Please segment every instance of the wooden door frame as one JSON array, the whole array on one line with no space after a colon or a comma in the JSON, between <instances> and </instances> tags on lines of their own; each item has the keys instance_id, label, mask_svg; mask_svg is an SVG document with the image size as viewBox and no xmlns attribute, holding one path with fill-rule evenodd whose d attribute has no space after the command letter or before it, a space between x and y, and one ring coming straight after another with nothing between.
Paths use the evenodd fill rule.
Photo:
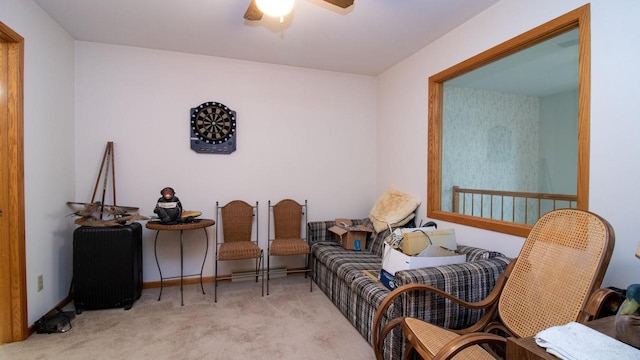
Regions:
<instances>
[{"instance_id":1,"label":"wooden door frame","mask_svg":"<svg viewBox=\"0 0 640 360\"><path fill-rule=\"evenodd\" d=\"M22 341L29 336L27 313L26 268L25 231L24 169L24 133L23 112L24 96L23 92L24 70L24 38L0 21L0 46L4 47L0 53L3 59L0 59L1 71L6 71L6 102L1 102L3 107L6 106L7 122L7 143L6 148L8 175L8 196L7 203L3 204L2 215L8 224L9 238L9 267L8 283L4 280L8 277L1 277L0 289L10 291L11 320L9 324L2 324L5 328L9 327L10 339L0 339L0 344L6 342Z\"/></svg>"}]
</instances>

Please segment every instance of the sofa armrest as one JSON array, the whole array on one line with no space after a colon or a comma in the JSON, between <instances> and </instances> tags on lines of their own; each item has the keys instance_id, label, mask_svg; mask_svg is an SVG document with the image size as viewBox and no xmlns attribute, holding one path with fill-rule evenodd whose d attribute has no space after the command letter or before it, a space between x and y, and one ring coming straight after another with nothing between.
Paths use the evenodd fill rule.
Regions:
<instances>
[{"instance_id":1,"label":"sofa armrest","mask_svg":"<svg viewBox=\"0 0 640 360\"><path fill-rule=\"evenodd\" d=\"M307 228L307 232L310 245L321 242L334 242L333 234L328 229L336 224L335 220L331 220L327 221L318 221L308 222ZM382 257L384 246L384 240L390 233L389 228L379 233L372 232L367 235L367 241L366 250L367 250L376 255ZM350 219L354 225L363 225L370 228L374 228L369 217L361 219ZM415 227L415 223L413 219L406 224L399 227Z\"/></svg>"},{"instance_id":2,"label":"sofa armrest","mask_svg":"<svg viewBox=\"0 0 640 360\"><path fill-rule=\"evenodd\" d=\"M313 244L317 242L334 242L334 234L328 230L331 227L336 225L335 220L328 220L324 221L316 221L308 222L307 227L307 235L309 243ZM359 225L364 223L365 219L350 219L354 225Z\"/></svg>"},{"instance_id":3,"label":"sofa armrest","mask_svg":"<svg viewBox=\"0 0 640 360\"><path fill-rule=\"evenodd\" d=\"M440 289L462 300L469 302L477 302L487 297L494 287L499 277L506 269L511 259L500 255L491 258L457 264L417 269L397 271L394 279L397 287L412 283L423 283ZM453 329L459 329L477 321L484 312L483 310L469 310L449 300L430 292L420 292L404 296L401 298L403 312L402 316L407 316L420 318L428 322Z\"/></svg>"},{"instance_id":4,"label":"sofa armrest","mask_svg":"<svg viewBox=\"0 0 640 360\"><path fill-rule=\"evenodd\" d=\"M467 254L466 261L469 262L473 262L479 260L492 258L501 256L506 257L502 253L495 251L480 248L458 244L457 248L457 252L463 254Z\"/></svg>"}]
</instances>

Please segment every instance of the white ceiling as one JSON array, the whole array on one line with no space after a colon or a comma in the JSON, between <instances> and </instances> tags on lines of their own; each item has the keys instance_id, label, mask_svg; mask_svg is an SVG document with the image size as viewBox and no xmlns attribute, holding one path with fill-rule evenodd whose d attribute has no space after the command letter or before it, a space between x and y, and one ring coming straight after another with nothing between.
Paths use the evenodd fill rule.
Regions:
<instances>
[{"instance_id":1,"label":"white ceiling","mask_svg":"<svg viewBox=\"0 0 640 360\"><path fill-rule=\"evenodd\" d=\"M499 0L356 0L353 6L344 10L320 0L296 0L293 12L280 24L279 20L265 15L261 21L251 22L244 20L243 16L250 0L33 0L76 40L114 44L206 55L316 69L367 75L378 75L497 2Z\"/></svg>"}]
</instances>

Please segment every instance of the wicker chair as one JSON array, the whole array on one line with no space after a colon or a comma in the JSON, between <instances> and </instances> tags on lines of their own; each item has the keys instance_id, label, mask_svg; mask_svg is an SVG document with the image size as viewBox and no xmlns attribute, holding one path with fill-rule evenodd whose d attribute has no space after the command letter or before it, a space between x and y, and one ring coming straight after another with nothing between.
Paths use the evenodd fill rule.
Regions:
<instances>
[{"instance_id":1,"label":"wicker chair","mask_svg":"<svg viewBox=\"0 0 640 360\"><path fill-rule=\"evenodd\" d=\"M273 206L269 200L268 248L267 265L267 295L269 295L269 286L271 271L270 262L271 256L305 256L305 267L302 269L287 269L285 273L299 273L304 272L306 277L311 270L310 265L310 247L306 238L306 234L303 238L302 228L307 229L307 201L305 200L304 205L290 199L283 199ZM310 291L312 291L312 276L309 276L310 280ZM273 222L273 239L271 227Z\"/></svg>"},{"instance_id":2,"label":"wicker chair","mask_svg":"<svg viewBox=\"0 0 640 360\"><path fill-rule=\"evenodd\" d=\"M258 282L258 277L262 277L262 296L264 296L264 274L263 251L258 245L258 202L253 206L243 201L237 200L233 200L221 208L216 201L216 249L214 283L214 301L217 302L217 294L218 280L227 280L238 277L247 276L254 277ZM255 259L255 274L234 275L230 275L222 277L218 276L218 261L241 260L246 259ZM255 240L252 240L252 233L255 223L256 233Z\"/></svg>"},{"instance_id":3,"label":"wicker chair","mask_svg":"<svg viewBox=\"0 0 640 360\"><path fill-rule=\"evenodd\" d=\"M606 304L614 304L617 296L612 290L599 289L610 260L614 245L614 230L606 220L590 212L572 209L563 209L550 212L541 217L533 227L522 248L518 258L514 259L486 299L477 303L464 302L436 288L421 284L409 284L394 290L379 306L372 327L373 333L372 340L377 359L383 359L382 344L389 331L399 325L409 342L406 349L405 358L415 350L424 359L491 359L503 357L506 344L506 336L525 337L532 336L544 329L574 321L583 323L597 317ZM380 330L382 316L398 296L408 291L422 291L427 290L442 296L452 303L475 309L486 309L485 315L473 326L459 330L444 329L415 318L397 318L391 320Z\"/></svg>"}]
</instances>

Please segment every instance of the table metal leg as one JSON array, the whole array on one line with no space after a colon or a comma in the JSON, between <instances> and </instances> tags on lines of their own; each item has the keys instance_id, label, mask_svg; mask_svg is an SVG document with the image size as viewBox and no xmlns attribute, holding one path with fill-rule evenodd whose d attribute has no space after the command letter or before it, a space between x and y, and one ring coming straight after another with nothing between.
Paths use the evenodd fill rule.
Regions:
<instances>
[{"instance_id":1,"label":"table metal leg","mask_svg":"<svg viewBox=\"0 0 640 360\"><path fill-rule=\"evenodd\" d=\"M183 230L180 230L180 264L181 268L180 281L181 301L181 306L185 305L184 304L183 297Z\"/></svg>"},{"instance_id":2,"label":"table metal leg","mask_svg":"<svg viewBox=\"0 0 640 360\"><path fill-rule=\"evenodd\" d=\"M159 229L156 233L154 244L154 253L156 262L160 276L160 291L158 299L158 301L160 301L162 293L163 285L163 278L157 255L157 240L160 232Z\"/></svg>"},{"instance_id":3,"label":"table metal leg","mask_svg":"<svg viewBox=\"0 0 640 360\"><path fill-rule=\"evenodd\" d=\"M205 227L212 226L215 222L212 220L206 219L200 224L188 224L166 225L154 224L148 223L146 228L157 230L154 242L154 254L160 277L160 292L158 297L158 301L161 299L165 278L162 273L158 255L157 252L157 246L160 230L167 230L171 231L180 230L180 280L181 306L184 306L184 277L198 276L197 273L184 275L184 229L188 230L202 228L205 233L205 251L199 275L202 293L205 294L203 276L204 268L208 254L209 242L209 237ZM176 279L178 276L172 276L170 277L166 277L166 279Z\"/></svg>"},{"instance_id":4,"label":"table metal leg","mask_svg":"<svg viewBox=\"0 0 640 360\"><path fill-rule=\"evenodd\" d=\"M208 245L209 241L208 238L208 234L205 227L203 230L205 233L205 245L206 245L205 249L205 253L203 261L201 268L200 277L200 282L203 295L205 293L203 285L203 280L202 276L208 252Z\"/></svg>"}]
</instances>

